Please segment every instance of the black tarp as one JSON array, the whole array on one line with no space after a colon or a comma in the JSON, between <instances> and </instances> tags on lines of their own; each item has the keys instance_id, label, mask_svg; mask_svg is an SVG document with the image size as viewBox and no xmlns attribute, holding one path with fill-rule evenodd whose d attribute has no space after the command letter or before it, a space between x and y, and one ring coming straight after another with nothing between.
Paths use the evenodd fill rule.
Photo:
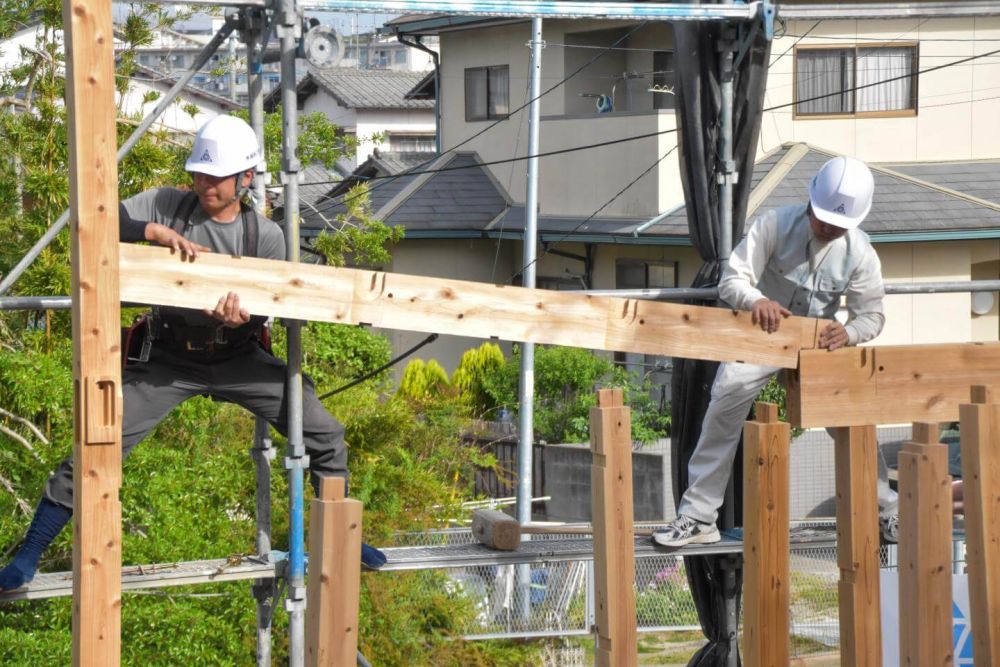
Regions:
<instances>
[{"instance_id":1,"label":"black tarp","mask_svg":"<svg viewBox=\"0 0 1000 667\"><path fill-rule=\"evenodd\" d=\"M720 276L719 241L721 229L717 175L721 172L720 149L721 124L720 63L723 53L717 48L726 30L737 28L717 22L674 23L677 122L680 161L690 238L704 261L691 287L713 287ZM750 25L737 29L737 36L750 34L751 46L739 62L734 75L734 158L739 178L734 188L732 237L734 245L741 240L759 131L770 46L761 29L752 34ZM687 465L697 442L718 363L675 358L672 385L672 454L674 490L687 489ZM726 629L725 575L721 557L687 557L685 563L688 579L703 631L709 643L690 660L689 666L726 666L729 655L729 639ZM736 483L736 525L742 524L742 454L737 455L733 476ZM738 570L734 594L738 610L742 576Z\"/></svg>"}]
</instances>

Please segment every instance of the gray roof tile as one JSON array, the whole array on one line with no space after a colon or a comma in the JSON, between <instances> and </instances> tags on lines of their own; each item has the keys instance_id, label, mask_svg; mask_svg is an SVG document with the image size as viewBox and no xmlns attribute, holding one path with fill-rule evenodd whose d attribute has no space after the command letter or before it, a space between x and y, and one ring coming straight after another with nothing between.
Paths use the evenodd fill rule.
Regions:
<instances>
[{"instance_id":1,"label":"gray roof tile","mask_svg":"<svg viewBox=\"0 0 1000 667\"><path fill-rule=\"evenodd\" d=\"M343 68L320 69L311 68L307 78L300 86L307 85L306 81L311 80L328 93L343 107L355 109L431 109L435 106L433 100L407 99L406 95L424 76L423 72Z\"/></svg>"}]
</instances>

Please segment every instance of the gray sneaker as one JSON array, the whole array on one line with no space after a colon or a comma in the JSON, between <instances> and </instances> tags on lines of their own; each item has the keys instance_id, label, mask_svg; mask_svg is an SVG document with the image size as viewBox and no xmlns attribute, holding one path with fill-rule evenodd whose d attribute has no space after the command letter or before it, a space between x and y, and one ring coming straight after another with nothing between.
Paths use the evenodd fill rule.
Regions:
<instances>
[{"instance_id":1,"label":"gray sneaker","mask_svg":"<svg viewBox=\"0 0 1000 667\"><path fill-rule=\"evenodd\" d=\"M654 533L653 540L656 544L669 547L680 547L691 543L705 544L718 542L721 538L719 531L715 524L706 524L684 515L678 515L671 523Z\"/></svg>"},{"instance_id":2,"label":"gray sneaker","mask_svg":"<svg viewBox=\"0 0 1000 667\"><path fill-rule=\"evenodd\" d=\"M894 544L898 543L899 525L899 516L897 511L892 513L880 515L879 519L880 529L882 537L885 542Z\"/></svg>"}]
</instances>

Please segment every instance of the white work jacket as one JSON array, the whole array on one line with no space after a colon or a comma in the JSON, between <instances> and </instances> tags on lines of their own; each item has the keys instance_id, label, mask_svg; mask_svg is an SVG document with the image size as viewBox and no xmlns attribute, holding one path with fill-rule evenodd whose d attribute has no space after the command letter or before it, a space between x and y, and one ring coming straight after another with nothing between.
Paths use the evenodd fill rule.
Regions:
<instances>
[{"instance_id":1,"label":"white work jacket","mask_svg":"<svg viewBox=\"0 0 1000 667\"><path fill-rule=\"evenodd\" d=\"M852 346L877 337L884 325L883 300L885 293L879 259L865 233L856 228L834 241L823 244L812 235L807 204L770 209L752 221L746 236L734 250L724 269L719 285L721 299L736 309L749 310L756 301L766 298L780 303L796 315L833 319L845 294L848 317L845 326Z\"/></svg>"}]
</instances>

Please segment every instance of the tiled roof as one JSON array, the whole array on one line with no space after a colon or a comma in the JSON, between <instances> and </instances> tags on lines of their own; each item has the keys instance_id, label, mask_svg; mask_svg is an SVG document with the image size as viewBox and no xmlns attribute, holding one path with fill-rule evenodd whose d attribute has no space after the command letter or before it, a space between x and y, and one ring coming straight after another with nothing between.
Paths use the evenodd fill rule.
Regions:
<instances>
[{"instance_id":1,"label":"tiled roof","mask_svg":"<svg viewBox=\"0 0 1000 667\"><path fill-rule=\"evenodd\" d=\"M311 69L308 76L300 85L301 91L310 80L330 95L343 107L351 109L431 109L435 106L433 100L407 99L406 95L424 78L425 73L421 72L344 68L333 68L329 69Z\"/></svg>"}]
</instances>

